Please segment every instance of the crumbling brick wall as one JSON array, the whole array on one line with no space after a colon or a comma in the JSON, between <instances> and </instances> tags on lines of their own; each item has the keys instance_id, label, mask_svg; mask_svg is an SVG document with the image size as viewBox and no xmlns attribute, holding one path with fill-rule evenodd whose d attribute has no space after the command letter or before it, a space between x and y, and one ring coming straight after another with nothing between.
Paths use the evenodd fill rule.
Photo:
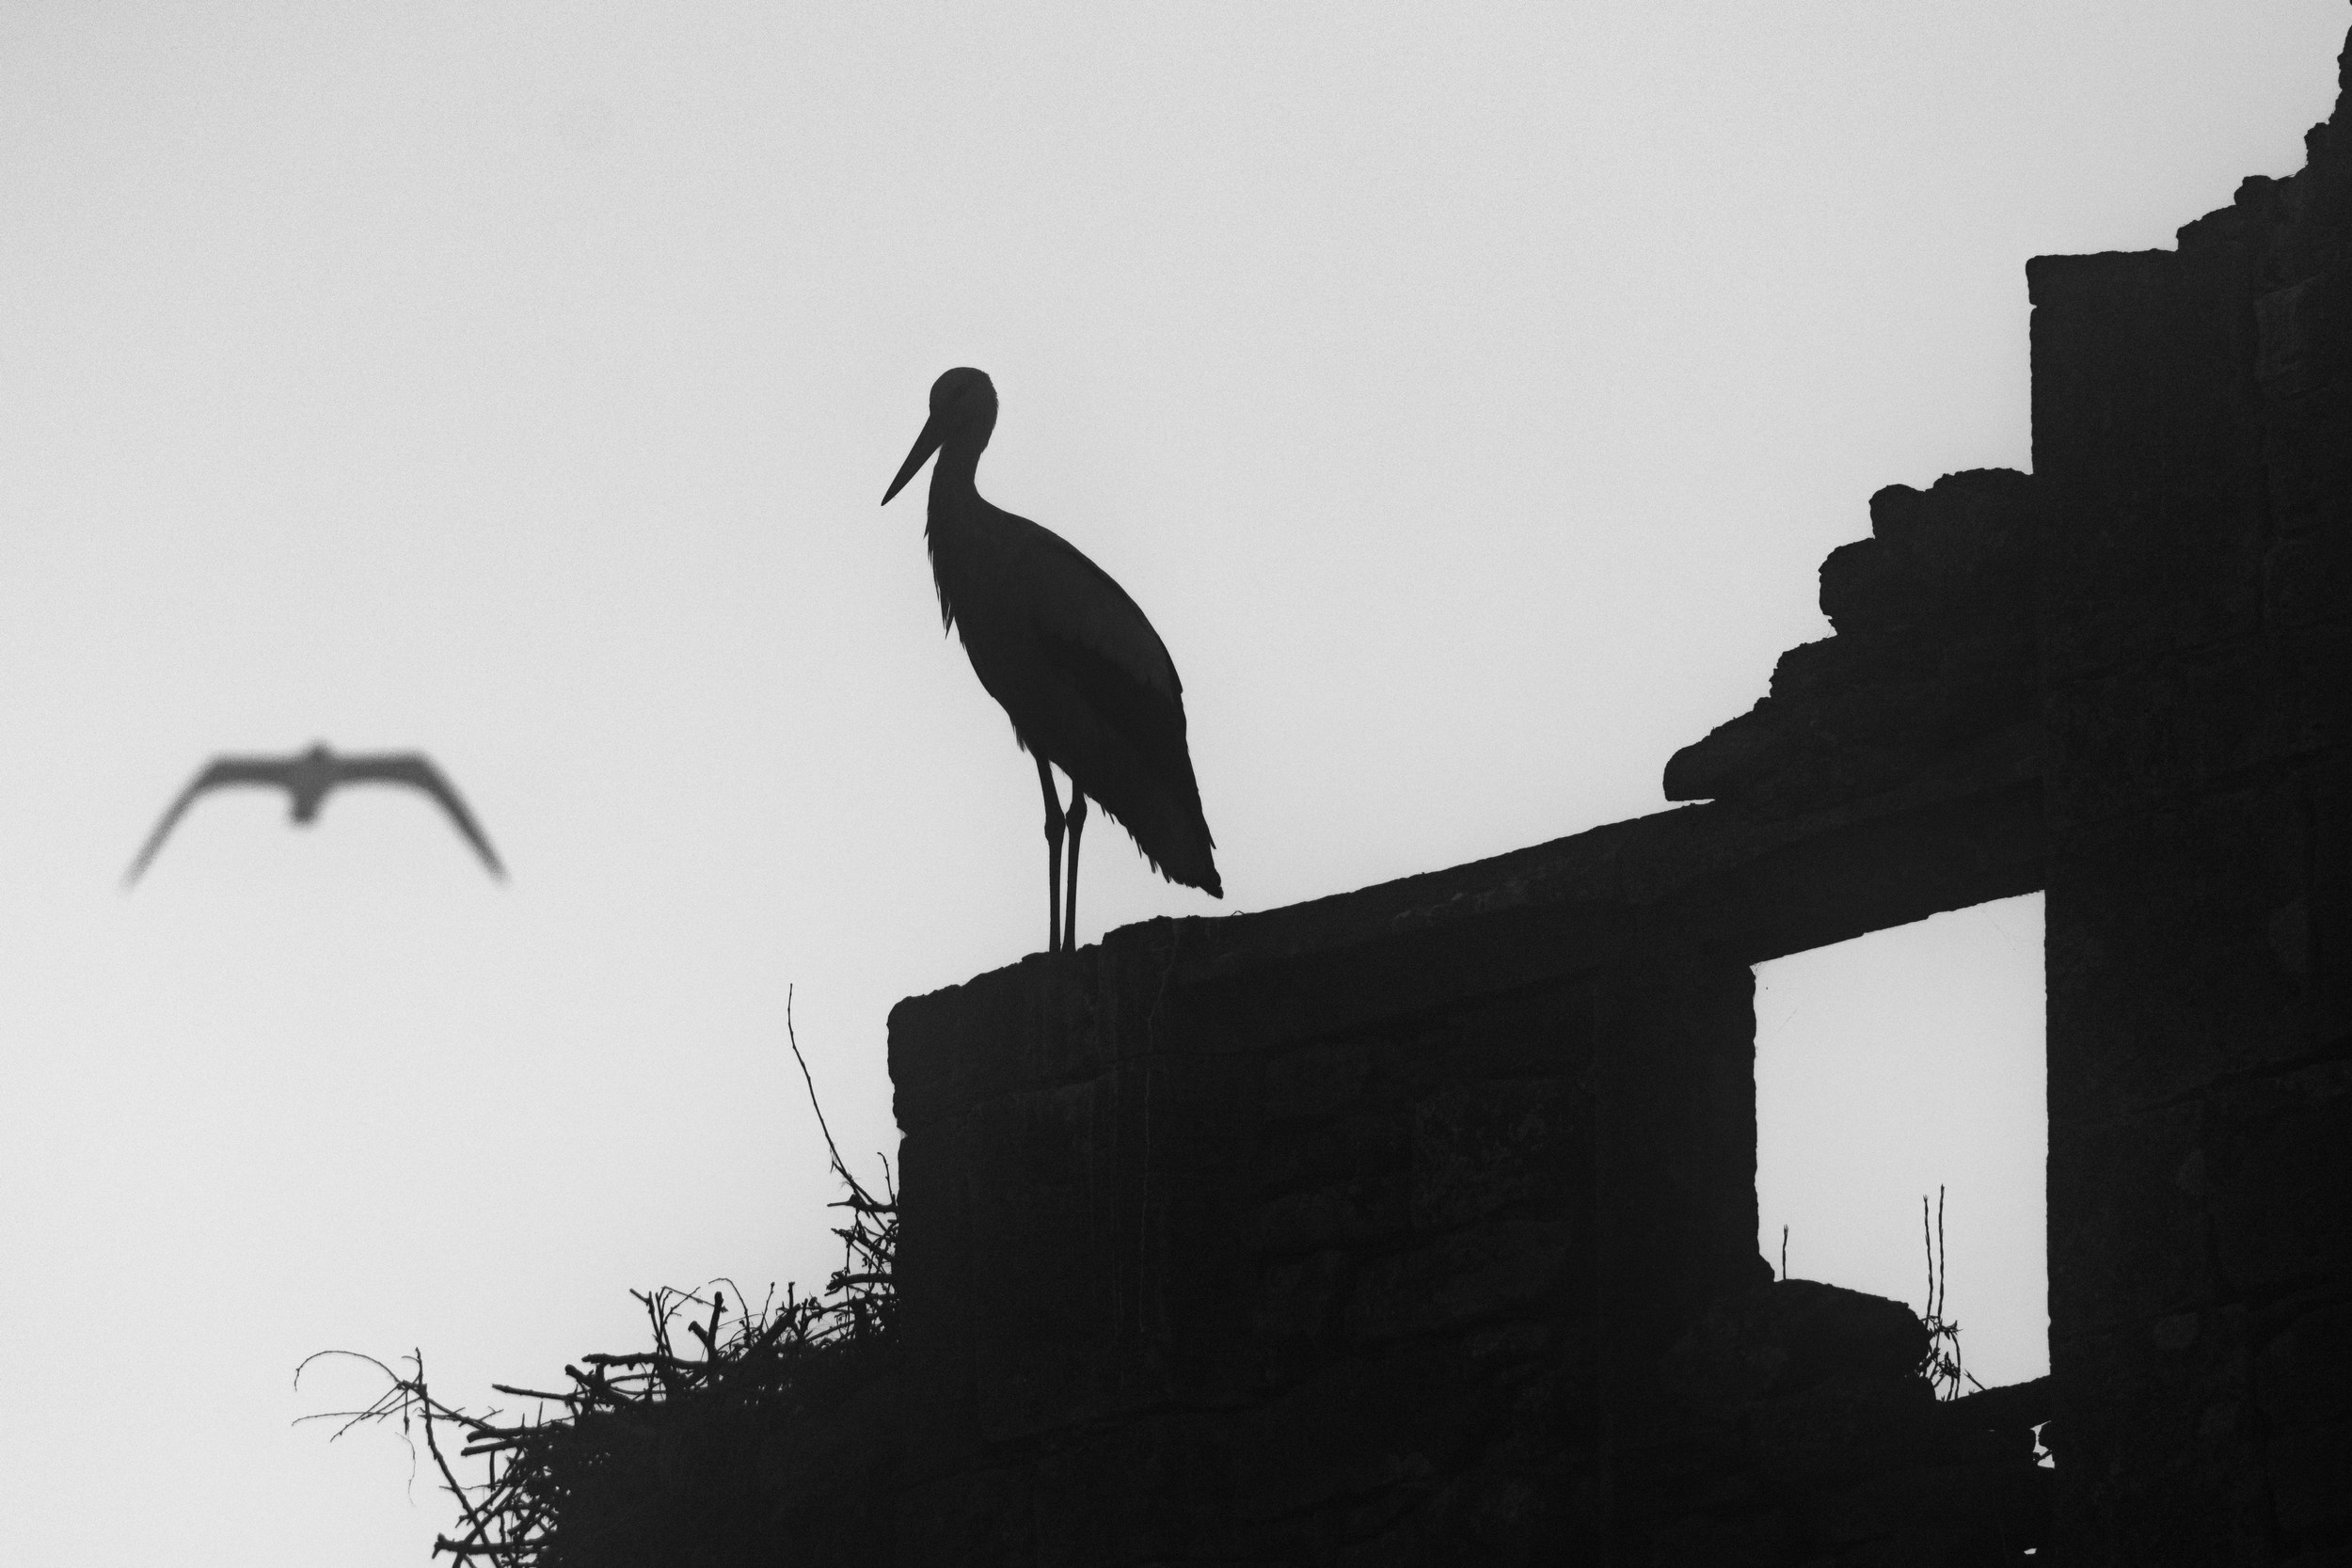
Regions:
<instances>
[{"instance_id":1,"label":"crumbling brick wall","mask_svg":"<svg viewBox=\"0 0 2352 1568\"><path fill-rule=\"evenodd\" d=\"M1653 1528L1616 1561L1715 1565L1885 1564L1913 1568L2018 1565L2048 1544L2053 1471L2038 1463L2033 1428L2050 1414L2048 1379L1940 1401L1919 1370L1930 1346L1926 1324L1903 1305L1818 1282L1788 1280L1719 1299L1667 1354L1649 1442L1624 1456L1619 1492L1640 1497Z\"/></svg>"},{"instance_id":2,"label":"crumbling brick wall","mask_svg":"<svg viewBox=\"0 0 2352 1568\"><path fill-rule=\"evenodd\" d=\"M2293 180L2248 180L2232 206L2184 228L2177 250L2039 259L2032 265L2035 464L2048 515L2041 583L2048 883L2051 1330L2063 1551L2076 1563L2314 1561L2352 1545L2352 1390L2343 1349L2352 1319L2352 119L2342 103Z\"/></svg>"},{"instance_id":3,"label":"crumbling brick wall","mask_svg":"<svg viewBox=\"0 0 2352 1568\"><path fill-rule=\"evenodd\" d=\"M1629 1458L1653 1449L1667 1352L1714 1301L1770 1278L1756 1251L1753 963L2039 885L2039 789L2030 780L1970 790L1897 790L1831 810L1757 817L1727 804L1671 812L1449 871L1263 914L1130 927L1076 954L1039 958L896 1008L890 1029L904 1173L899 1275L908 1366L901 1561L1108 1565L1187 1560L1534 1563L1617 1543L1618 1561L1642 1561L1675 1504L1622 1484Z\"/></svg>"}]
</instances>

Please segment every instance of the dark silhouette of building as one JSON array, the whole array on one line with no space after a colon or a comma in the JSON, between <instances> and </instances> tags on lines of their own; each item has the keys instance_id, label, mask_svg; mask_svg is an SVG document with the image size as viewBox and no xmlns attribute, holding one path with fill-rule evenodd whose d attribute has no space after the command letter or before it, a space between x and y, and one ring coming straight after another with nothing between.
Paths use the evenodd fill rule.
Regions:
<instances>
[{"instance_id":1,"label":"dark silhouette of building","mask_svg":"<svg viewBox=\"0 0 2352 1568\"><path fill-rule=\"evenodd\" d=\"M2032 261L2034 473L1972 472L1872 498L1872 536L1828 557L1820 589L1836 635L1784 656L1767 698L1669 763L1668 796L1703 802L1474 863L1262 914L1147 924L899 1005L890 1022L903 1176L898 1277L905 1369L846 1416L823 1463L775 1474L779 1530L812 1532L846 1506L905 1564L1997 1562L2110 1564L2343 1562L2352 1544L2352 128L2342 103L2293 180L2253 180L2168 250ZM1753 964L1956 908L2040 889L2047 895L2050 1379L1923 1405L1917 1324L1899 1306L1772 1280L1756 1249ZM2056 1470L2035 1471L2024 1432L2045 1418Z\"/></svg>"}]
</instances>

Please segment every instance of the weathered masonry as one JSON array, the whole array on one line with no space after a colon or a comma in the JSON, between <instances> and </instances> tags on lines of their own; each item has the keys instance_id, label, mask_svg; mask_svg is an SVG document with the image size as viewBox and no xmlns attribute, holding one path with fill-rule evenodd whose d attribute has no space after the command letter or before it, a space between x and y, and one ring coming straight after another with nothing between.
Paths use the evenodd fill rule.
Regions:
<instances>
[{"instance_id":1,"label":"weathered masonry","mask_svg":"<svg viewBox=\"0 0 2352 1568\"><path fill-rule=\"evenodd\" d=\"M1824 562L1821 599L1836 635L1785 656L1765 701L1672 760L1667 795L1697 803L1470 865L1259 915L1147 924L899 1006L890 1054L905 1143L900 1280L908 1356L893 1462L898 1560L1007 1564L1898 1560L1889 1517L1954 1518L1936 1561L2012 1560L1965 1527L1997 1483L1994 1428L2054 1415L2042 1560L2082 1564L2334 1562L2352 1544L2352 120L2341 105L2293 180L2254 181L2166 251L2032 262L2035 475L1982 470L1872 499L1873 535ZM1918 1436L1893 1494L1868 1444L1802 1475L1753 1458L1756 1411L1692 1415L1692 1358L1759 1312L1797 1335L1756 1250L1752 964L1954 908L2039 889L2047 895L2052 1379L1960 1435ZM1817 1393L1809 1434L1852 1432L1856 1404Z\"/></svg>"},{"instance_id":2,"label":"weathered masonry","mask_svg":"<svg viewBox=\"0 0 2352 1568\"><path fill-rule=\"evenodd\" d=\"M1613 1456L1645 1439L1663 1353L1715 1298L1770 1277L1756 1250L1752 963L2038 885L2042 874L2039 789L2030 780L1956 796L1897 797L1764 824L1715 804L1619 825L1516 855L1293 909L1219 921L1152 922L1060 961L1041 958L899 1008L892 1021L905 1178L899 1282L929 1418L914 1433L908 1527L933 1537L907 1560L949 1561L972 1541L1000 1542L1005 1562L1326 1561L1384 1537L1415 1561L1453 1541L1462 1560L1510 1561L1611 1531Z\"/></svg>"},{"instance_id":3,"label":"weathered masonry","mask_svg":"<svg viewBox=\"0 0 2352 1568\"><path fill-rule=\"evenodd\" d=\"M2343 1348L2352 1325L2352 119L2342 101L2295 179L2246 181L2233 205L2183 229L2177 251L2041 259L2032 263L2035 464L2049 518L2040 576L2047 908L2051 1325L2063 1550L2080 1562L2321 1560L2352 1545L2352 1380Z\"/></svg>"}]
</instances>

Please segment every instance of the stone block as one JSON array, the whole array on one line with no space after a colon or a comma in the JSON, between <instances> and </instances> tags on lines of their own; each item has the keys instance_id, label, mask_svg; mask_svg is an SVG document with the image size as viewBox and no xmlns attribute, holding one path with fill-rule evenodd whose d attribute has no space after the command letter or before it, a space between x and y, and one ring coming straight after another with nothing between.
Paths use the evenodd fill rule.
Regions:
<instances>
[{"instance_id":1,"label":"stone block","mask_svg":"<svg viewBox=\"0 0 2352 1568\"><path fill-rule=\"evenodd\" d=\"M2345 1354L2352 1342L2352 1304L2339 1299L2309 1303L2256 1354L2254 1368L2256 1402L2268 1431L2274 1434L2337 1422L2352 1413L2352 1357Z\"/></svg>"},{"instance_id":2,"label":"stone block","mask_svg":"<svg viewBox=\"0 0 2352 1568\"><path fill-rule=\"evenodd\" d=\"M1339 1354L1340 1311L1352 1288L1354 1265L1349 1252L1328 1247L1301 1258L1281 1258L1263 1264L1251 1303L1250 1343L1262 1384L1271 1386L1291 1383Z\"/></svg>"},{"instance_id":3,"label":"stone block","mask_svg":"<svg viewBox=\"0 0 2352 1568\"><path fill-rule=\"evenodd\" d=\"M1723 1517L1702 1516L1676 1520L1656 1531L1646 1561L1655 1568L1788 1568L1801 1560L1798 1531L1786 1513L1778 1510L1762 1510Z\"/></svg>"},{"instance_id":4,"label":"stone block","mask_svg":"<svg viewBox=\"0 0 2352 1568\"><path fill-rule=\"evenodd\" d=\"M2320 533L2342 534L2352 523L2352 455L2340 435L2352 421L2352 377L2288 403L2273 403L2264 413L2265 479L2273 530L2281 540ZM2312 610L2326 619L2325 603L2312 603ZM2331 578L2334 569L2322 564L2317 575ZM2265 584L2279 581L2277 573L2265 570ZM2343 600L2338 599L2336 614L2342 613Z\"/></svg>"},{"instance_id":5,"label":"stone block","mask_svg":"<svg viewBox=\"0 0 2352 1568\"><path fill-rule=\"evenodd\" d=\"M2339 1297L2307 1301L2262 1348L2254 1359L2255 1402L2265 1428L2264 1453L2274 1504L2281 1528L2312 1544L2341 1535L2352 1522L2352 1362L2344 1350L2352 1341L2352 1303Z\"/></svg>"},{"instance_id":6,"label":"stone block","mask_svg":"<svg viewBox=\"0 0 2352 1568\"><path fill-rule=\"evenodd\" d=\"M1250 1562L1330 1563L1339 1568L1505 1568L1582 1560L1598 1535L1598 1513L1589 1482L1553 1469L1534 1469L1505 1465L1461 1477L1425 1497L1383 1497L1361 1506L1326 1509L1301 1528L1286 1531L1279 1546L1249 1557Z\"/></svg>"},{"instance_id":7,"label":"stone block","mask_svg":"<svg viewBox=\"0 0 2352 1568\"><path fill-rule=\"evenodd\" d=\"M1561 1223L1496 1221L1446 1234L1364 1264L1344 1318L1348 1335L1368 1343L1411 1335L1456 1331L1502 1317L1544 1311L1568 1277L1568 1227Z\"/></svg>"},{"instance_id":8,"label":"stone block","mask_svg":"<svg viewBox=\"0 0 2352 1568\"><path fill-rule=\"evenodd\" d=\"M2057 1120L2102 1117L2175 1098L2225 1077L2296 1059L2310 1052L2313 978L2272 940L2279 911L2310 893L2312 846L2301 783L2287 774L2260 774L2248 784L2061 835L2051 854L2045 912L2045 974L2048 990L2050 1115Z\"/></svg>"},{"instance_id":9,"label":"stone block","mask_svg":"<svg viewBox=\"0 0 2352 1568\"><path fill-rule=\"evenodd\" d=\"M2215 1243L2223 1281L2236 1293L2261 1299L2297 1288L2352 1279L2352 1061L2340 1059L2233 1086L2212 1098L2207 1113L2205 1179L2211 1189Z\"/></svg>"},{"instance_id":10,"label":"stone block","mask_svg":"<svg viewBox=\"0 0 2352 1568\"><path fill-rule=\"evenodd\" d=\"M1228 972L1202 975L1168 987L1161 1010L1168 1034L1213 1053L1260 1055L1313 1042L1382 1036L1402 1022L1436 1020L1489 1000L1576 978L1621 955L1627 910L1610 898L1571 897L1543 902L1505 902L1473 920L1420 918L1406 910L1343 945L1304 946L1281 954L1280 963L1233 964Z\"/></svg>"},{"instance_id":11,"label":"stone block","mask_svg":"<svg viewBox=\"0 0 2352 1568\"><path fill-rule=\"evenodd\" d=\"M915 1134L942 1117L961 1112L979 1098L1014 1086L999 1041L1026 1029L1023 990L1015 975L1001 972L939 991L901 1000L888 1014L887 1028L896 1119L903 1133Z\"/></svg>"},{"instance_id":12,"label":"stone block","mask_svg":"<svg viewBox=\"0 0 2352 1568\"><path fill-rule=\"evenodd\" d=\"M2272 1500L2280 1528L2291 1535L2315 1544L2332 1541L2342 1550L2346 1533L2352 1531L2352 1418L2321 1425L2297 1428L2273 1435L2265 1449Z\"/></svg>"},{"instance_id":13,"label":"stone block","mask_svg":"<svg viewBox=\"0 0 2352 1568\"><path fill-rule=\"evenodd\" d=\"M2327 753L2341 755L2352 745L2352 614L2331 623L2283 626L2277 633L2284 690L2280 700L2282 750L2299 758Z\"/></svg>"},{"instance_id":14,"label":"stone block","mask_svg":"<svg viewBox=\"0 0 2352 1568\"><path fill-rule=\"evenodd\" d=\"M1614 1478L1621 1513L1632 1518L1658 1521L1686 1514L1724 1515L1753 1513L1772 1503L1763 1478L1746 1464L1744 1447L1736 1434L1682 1431L1653 1441L1617 1447Z\"/></svg>"},{"instance_id":15,"label":"stone block","mask_svg":"<svg viewBox=\"0 0 2352 1568\"><path fill-rule=\"evenodd\" d=\"M1885 1474L1818 1495L1805 1505L1803 1515L1810 1537L1828 1545L1844 1546L1889 1538L1924 1528L1955 1535L1963 1547L1990 1548L2011 1556L2048 1541L2051 1472L2032 1465L1983 1465L1913 1468Z\"/></svg>"},{"instance_id":16,"label":"stone block","mask_svg":"<svg viewBox=\"0 0 2352 1568\"><path fill-rule=\"evenodd\" d=\"M1371 1100L1381 1077L1389 1070L1384 1058L1391 1053L1385 1041L1360 1037L1322 1041L1267 1054L1260 1085L1260 1115L1268 1125L1295 1120L1311 1121L1345 1114Z\"/></svg>"},{"instance_id":17,"label":"stone block","mask_svg":"<svg viewBox=\"0 0 2352 1568\"><path fill-rule=\"evenodd\" d=\"M1235 1507L1245 1519L1273 1520L1377 1494L1402 1496L1398 1508L1433 1495L1465 1442L1478 1432L1487 1404L1481 1390L1465 1383L1455 1359L1429 1346L1403 1345L1382 1355L1356 1356L1339 1362L1233 1418L1232 1470Z\"/></svg>"},{"instance_id":18,"label":"stone block","mask_svg":"<svg viewBox=\"0 0 2352 1568\"><path fill-rule=\"evenodd\" d=\"M2116 1327L2102 1334L2053 1339L2052 1356L2063 1445L2058 1449L2057 1548L2073 1560L2123 1562L2226 1560L2231 1540L2267 1531L2270 1506L2249 1385L2245 1311L2229 1306Z\"/></svg>"},{"instance_id":19,"label":"stone block","mask_svg":"<svg viewBox=\"0 0 2352 1568\"><path fill-rule=\"evenodd\" d=\"M1748 1462L1779 1488L1801 1489L1924 1464L1935 1458L1934 1398L1928 1385L1919 1377L1882 1378L1841 1374L1800 1391L1757 1403L1749 1410L1744 1420Z\"/></svg>"},{"instance_id":20,"label":"stone block","mask_svg":"<svg viewBox=\"0 0 2352 1568\"><path fill-rule=\"evenodd\" d=\"M2264 558L2265 620L2274 626L2341 625L2352 618L2352 529L2342 524L2288 534L2270 546Z\"/></svg>"},{"instance_id":21,"label":"stone block","mask_svg":"<svg viewBox=\"0 0 2352 1568\"><path fill-rule=\"evenodd\" d=\"M1256 1250L1277 1254L1403 1238L1410 1229L1412 1118L1409 1106L1366 1091L1343 1110L1320 1117L1296 1117L1261 1128L1244 1170L1247 1196L1241 1235Z\"/></svg>"},{"instance_id":22,"label":"stone block","mask_svg":"<svg viewBox=\"0 0 2352 1568\"><path fill-rule=\"evenodd\" d=\"M1912 1381L1928 1350L1927 1334L1917 1316L1900 1303L1815 1281L1783 1280L1718 1299L1669 1351L1661 1369L1660 1407L1670 1428L1686 1425L1702 1430L1723 1426L1756 1401L1802 1392L1841 1376L1892 1383Z\"/></svg>"},{"instance_id":23,"label":"stone block","mask_svg":"<svg viewBox=\"0 0 2352 1568\"><path fill-rule=\"evenodd\" d=\"M2199 1145L2202 1120L2194 1105L2177 1104L2093 1123L2051 1118L2047 1178L2049 1303L2053 1326L2076 1333L2182 1312L2212 1302L2217 1289L2209 1264L2211 1234L2206 1206L2206 1156Z\"/></svg>"},{"instance_id":24,"label":"stone block","mask_svg":"<svg viewBox=\"0 0 2352 1568\"><path fill-rule=\"evenodd\" d=\"M1111 1429L1076 1435L1039 1460L1033 1472L1035 1568L1103 1568L1190 1560L1230 1558L1236 1547L1229 1424L1196 1412L1155 1412Z\"/></svg>"},{"instance_id":25,"label":"stone block","mask_svg":"<svg viewBox=\"0 0 2352 1568\"><path fill-rule=\"evenodd\" d=\"M2048 685L2045 689L2043 765L2052 823L2071 829L2171 803L2265 763L2280 762L2307 747L2294 715L2288 666L2273 644L2261 637L2245 637Z\"/></svg>"},{"instance_id":26,"label":"stone block","mask_svg":"<svg viewBox=\"0 0 2352 1568\"><path fill-rule=\"evenodd\" d=\"M2255 377L2267 400L2289 405L2352 380L2352 266L2340 262L2261 295L2253 301L2257 330Z\"/></svg>"},{"instance_id":27,"label":"stone block","mask_svg":"<svg viewBox=\"0 0 2352 1568\"><path fill-rule=\"evenodd\" d=\"M2341 1051L2352 1037L2352 751L2325 759L2306 771L2312 838L2310 887L2299 915L2300 931L2288 931L2289 948L2280 956L2282 965L2293 969L2297 955L2307 961L2312 1012L2307 1037L2319 1051ZM2292 945L2296 936L2304 940L2299 956Z\"/></svg>"},{"instance_id":28,"label":"stone block","mask_svg":"<svg viewBox=\"0 0 2352 1568\"><path fill-rule=\"evenodd\" d=\"M2205 499L2202 512L2188 499L2159 494L2139 499L2137 512L2103 519L2106 526L2090 538L2055 541L2052 556L2079 562L2072 573L2044 578L2041 634L2043 676L2054 686L2160 661L2196 649L2247 639L2260 632L2264 587L2258 495Z\"/></svg>"},{"instance_id":29,"label":"stone block","mask_svg":"<svg viewBox=\"0 0 2352 1568\"><path fill-rule=\"evenodd\" d=\"M1508 1080L1464 1085L1426 1097L1412 1107L1409 1214L1416 1232L1433 1231L1465 1224L1514 1207L1558 1213L1576 1176L1590 1165L1589 1099L1558 1080Z\"/></svg>"},{"instance_id":30,"label":"stone block","mask_svg":"<svg viewBox=\"0 0 2352 1568\"><path fill-rule=\"evenodd\" d=\"M1951 1427L2016 1432L2028 1431L2048 1419L2054 1408L2055 1391L2047 1374L2028 1381L1969 1392L1955 1400L1940 1402L1937 1407L1939 1420Z\"/></svg>"},{"instance_id":31,"label":"stone block","mask_svg":"<svg viewBox=\"0 0 2352 1568\"><path fill-rule=\"evenodd\" d=\"M1905 1528L1889 1535L1807 1559L1803 1568L2012 1568L2011 1560L1997 1556L1952 1528Z\"/></svg>"},{"instance_id":32,"label":"stone block","mask_svg":"<svg viewBox=\"0 0 2352 1568\"><path fill-rule=\"evenodd\" d=\"M1385 1031L1390 1045L1383 1061L1390 1079L1381 1091L1417 1101L1486 1082L1525 1084L1529 1094L1550 1094L1534 1085L1549 1082L1573 1084L1589 1075L1594 1047L1592 976L1582 975L1497 996L1465 998L1459 1005L1397 1021Z\"/></svg>"},{"instance_id":33,"label":"stone block","mask_svg":"<svg viewBox=\"0 0 2352 1568\"><path fill-rule=\"evenodd\" d=\"M2006 1429L1946 1425L1932 1422L1928 1449L1930 1463L1951 1465L2028 1465L2036 1463L2036 1435L2031 1427Z\"/></svg>"},{"instance_id":34,"label":"stone block","mask_svg":"<svg viewBox=\"0 0 2352 1568\"><path fill-rule=\"evenodd\" d=\"M2025 1383L1975 1391L1959 1399L1935 1402L1929 1424L1930 1463L1954 1465L1992 1464L2026 1465L2037 1463L2037 1426L2044 1429L2055 1404L2052 1382L2046 1375Z\"/></svg>"},{"instance_id":35,"label":"stone block","mask_svg":"<svg viewBox=\"0 0 2352 1568\"><path fill-rule=\"evenodd\" d=\"M2034 465L2050 520L2043 538L2042 598L2043 669L2059 681L2247 634L2257 627L2260 610L2259 546L2265 524L2249 309L2232 296L2239 281L2224 262L2168 251L2094 256L2037 258L2026 266L2032 315Z\"/></svg>"},{"instance_id":36,"label":"stone block","mask_svg":"<svg viewBox=\"0 0 2352 1568\"><path fill-rule=\"evenodd\" d=\"M1518 1466L1505 1465L1475 1472L1453 1482L1432 1507L1422 1511L1422 1527L1407 1564L1460 1564L1464 1568L1510 1568L1559 1562L1598 1537L1590 1521L1576 1511L1567 1477L1559 1465Z\"/></svg>"},{"instance_id":37,"label":"stone block","mask_svg":"<svg viewBox=\"0 0 2352 1568\"><path fill-rule=\"evenodd\" d=\"M1391 1187L1401 1200L1409 1193L1410 1154L1413 1135L1410 1106L1367 1093L1353 1105L1318 1118L1298 1117L1262 1128L1252 1151L1248 1175L1250 1192L1265 1195L1318 1190L1336 1184L1365 1182Z\"/></svg>"},{"instance_id":38,"label":"stone block","mask_svg":"<svg viewBox=\"0 0 2352 1568\"><path fill-rule=\"evenodd\" d=\"M899 1568L928 1568L944 1563L969 1564L973 1568L1035 1568L1034 1510L1029 1466L1014 1465L964 1471L914 1482L902 1493L898 1523L896 1561Z\"/></svg>"},{"instance_id":39,"label":"stone block","mask_svg":"<svg viewBox=\"0 0 2352 1568\"><path fill-rule=\"evenodd\" d=\"M1373 1172L1360 1180L1343 1180L1264 1199L1252 1206L1244 1216L1241 1238L1251 1250L1264 1254L1289 1254L1333 1247L1356 1247L1400 1238L1409 1233L1405 1172Z\"/></svg>"}]
</instances>

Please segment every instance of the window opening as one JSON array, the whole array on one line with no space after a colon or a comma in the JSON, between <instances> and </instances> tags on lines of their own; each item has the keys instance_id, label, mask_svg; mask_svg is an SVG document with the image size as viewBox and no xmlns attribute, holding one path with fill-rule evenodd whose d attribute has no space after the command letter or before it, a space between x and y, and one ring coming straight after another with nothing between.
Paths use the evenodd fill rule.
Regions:
<instances>
[{"instance_id":1,"label":"window opening","mask_svg":"<svg viewBox=\"0 0 2352 1568\"><path fill-rule=\"evenodd\" d=\"M2038 1378L2049 1370L2044 1164L2047 1150L2042 897L2038 894L1975 906L1756 966L1758 1252L1777 1265L1786 1227L1788 1275L1859 1290L1926 1310L1930 1266L1922 1244L1921 1200L1944 1189L1946 1249L1937 1281L1943 1318L1957 1324L1963 1368L1987 1388Z\"/></svg>"}]
</instances>

